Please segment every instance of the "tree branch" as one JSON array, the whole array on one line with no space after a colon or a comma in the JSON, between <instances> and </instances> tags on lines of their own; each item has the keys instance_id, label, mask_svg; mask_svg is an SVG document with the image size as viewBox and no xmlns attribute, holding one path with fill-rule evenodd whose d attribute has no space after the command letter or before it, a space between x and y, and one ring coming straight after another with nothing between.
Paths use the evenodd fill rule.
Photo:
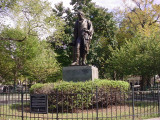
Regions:
<instances>
[{"instance_id":1,"label":"tree branch","mask_svg":"<svg viewBox=\"0 0 160 120\"><path fill-rule=\"evenodd\" d=\"M24 38L20 40L11 38L6 38L0 37L0 40L5 40L14 41L21 42L25 40L26 38L25 36Z\"/></svg>"},{"instance_id":2,"label":"tree branch","mask_svg":"<svg viewBox=\"0 0 160 120\"><path fill-rule=\"evenodd\" d=\"M160 17L160 14L159 14L156 19L157 20L155 20L152 22L148 24L151 25L157 22L160 22L158 21Z\"/></svg>"}]
</instances>

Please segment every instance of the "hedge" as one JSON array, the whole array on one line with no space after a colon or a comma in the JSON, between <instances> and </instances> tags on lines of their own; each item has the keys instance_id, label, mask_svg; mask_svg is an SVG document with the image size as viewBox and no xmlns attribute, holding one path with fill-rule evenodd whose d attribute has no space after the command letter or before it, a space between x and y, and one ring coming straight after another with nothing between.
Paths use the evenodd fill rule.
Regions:
<instances>
[{"instance_id":1,"label":"hedge","mask_svg":"<svg viewBox=\"0 0 160 120\"><path fill-rule=\"evenodd\" d=\"M104 80L96 80L93 82L94 81L78 82L68 82L62 81L64 82L49 83L43 84L37 83L39 84L32 85L30 89L31 93L38 94L46 94L48 95L48 99L49 105L50 110L56 110L57 100L58 98L58 105L59 109L63 108L64 112L67 108L67 110L73 110L78 109L76 108L83 109L93 107L95 107L97 102L98 102L98 104L102 106L102 103L104 107L110 105L121 103L126 96L127 95L122 93L129 91L129 83L127 82L122 81ZM97 94L98 100L96 97L96 92Z\"/></svg>"}]
</instances>

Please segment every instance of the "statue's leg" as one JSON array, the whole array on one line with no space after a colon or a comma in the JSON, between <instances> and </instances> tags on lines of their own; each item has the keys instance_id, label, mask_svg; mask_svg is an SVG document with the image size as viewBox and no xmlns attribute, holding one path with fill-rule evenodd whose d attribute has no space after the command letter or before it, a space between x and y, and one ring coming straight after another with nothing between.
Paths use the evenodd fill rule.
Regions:
<instances>
[{"instance_id":1,"label":"statue's leg","mask_svg":"<svg viewBox=\"0 0 160 120\"><path fill-rule=\"evenodd\" d=\"M86 65L86 59L87 53L83 53L82 61L82 65Z\"/></svg>"},{"instance_id":2,"label":"statue's leg","mask_svg":"<svg viewBox=\"0 0 160 120\"><path fill-rule=\"evenodd\" d=\"M82 65L86 65L86 61L87 53L87 43L86 42L88 41L84 41L82 53Z\"/></svg>"},{"instance_id":3,"label":"statue's leg","mask_svg":"<svg viewBox=\"0 0 160 120\"><path fill-rule=\"evenodd\" d=\"M76 46L76 52L75 56L76 54L76 60L78 66L79 64L80 52L80 43L78 42Z\"/></svg>"},{"instance_id":4,"label":"statue's leg","mask_svg":"<svg viewBox=\"0 0 160 120\"><path fill-rule=\"evenodd\" d=\"M79 65L79 61L80 53L80 44L81 43L77 42L75 49L74 53L75 52L74 58L75 56L74 61L71 65Z\"/></svg>"}]
</instances>

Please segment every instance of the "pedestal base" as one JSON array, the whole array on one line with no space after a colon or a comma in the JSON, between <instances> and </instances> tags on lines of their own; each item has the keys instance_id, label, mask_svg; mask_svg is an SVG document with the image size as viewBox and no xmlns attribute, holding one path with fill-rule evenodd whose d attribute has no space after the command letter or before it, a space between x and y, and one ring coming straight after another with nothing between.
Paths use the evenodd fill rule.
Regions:
<instances>
[{"instance_id":1,"label":"pedestal base","mask_svg":"<svg viewBox=\"0 0 160 120\"><path fill-rule=\"evenodd\" d=\"M67 67L63 67L63 80L66 81L71 81L75 82L84 81L98 79L98 68L97 68L93 66L69 66Z\"/></svg>"}]
</instances>

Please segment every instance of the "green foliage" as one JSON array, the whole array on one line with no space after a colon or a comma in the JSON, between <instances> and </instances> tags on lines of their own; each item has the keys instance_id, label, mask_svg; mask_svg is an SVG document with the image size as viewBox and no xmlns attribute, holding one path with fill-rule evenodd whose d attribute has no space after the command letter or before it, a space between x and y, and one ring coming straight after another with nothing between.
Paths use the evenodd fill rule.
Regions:
<instances>
[{"instance_id":1,"label":"green foliage","mask_svg":"<svg viewBox=\"0 0 160 120\"><path fill-rule=\"evenodd\" d=\"M25 0L0 0L0 14L4 19L9 18L13 21L10 22L12 23L18 28L24 29L26 33L26 34L31 35L39 35L40 37L44 37L44 33L45 35L49 35L52 30L51 31L51 26L48 25L45 20L50 14L51 10L51 7L49 3L45 0ZM5 26L5 24L2 20L0 23L1 24ZM13 15L12 17L10 16ZM15 19L12 18L14 17ZM52 16L54 16L53 14Z\"/></svg>"},{"instance_id":2,"label":"green foliage","mask_svg":"<svg viewBox=\"0 0 160 120\"><path fill-rule=\"evenodd\" d=\"M145 35L137 34L137 37L133 38L124 45L119 49L113 50L112 55L109 60L110 67L112 70L117 72L117 74L122 75L142 75L152 76L159 73L159 69L160 61L159 63L160 55L160 45L159 36L157 35L155 37L154 32L148 37L145 36ZM155 33L157 34L159 33Z\"/></svg>"},{"instance_id":3,"label":"green foliage","mask_svg":"<svg viewBox=\"0 0 160 120\"><path fill-rule=\"evenodd\" d=\"M17 4L15 3L19 0L0 0L0 12L4 12L6 8L9 9L10 8L12 8Z\"/></svg>"},{"instance_id":4,"label":"green foliage","mask_svg":"<svg viewBox=\"0 0 160 120\"><path fill-rule=\"evenodd\" d=\"M38 35L43 38L44 34L50 34L51 31L50 30L51 27L47 24L45 20L50 14L49 12L51 12L51 7L49 3L47 1L37 0L19 0L18 4L12 12L17 16L17 20L16 22L18 27L22 28L22 25L25 30L27 34L32 35Z\"/></svg>"},{"instance_id":5,"label":"green foliage","mask_svg":"<svg viewBox=\"0 0 160 120\"><path fill-rule=\"evenodd\" d=\"M67 93L73 92L73 91L78 93L79 92L88 92L95 91L97 85L98 88L104 88L106 92L112 88L117 88L121 90L122 91L127 91L129 87L129 84L127 82L123 81L117 81L102 79L103 80L98 79L93 82L94 81L78 82L69 82L63 81L54 83L50 83L42 84L38 83L34 85L32 85L31 89L30 87L30 91L36 93L36 92L39 88L43 93L43 90L46 91L43 89L40 88L48 88L46 86L50 85L52 86L52 90L54 91L58 90L59 91L69 92Z\"/></svg>"},{"instance_id":6,"label":"green foliage","mask_svg":"<svg viewBox=\"0 0 160 120\"><path fill-rule=\"evenodd\" d=\"M118 10L117 15L121 21L119 23L119 29L117 33L117 40L119 44L119 48L122 44L125 44L125 42L133 37L135 37L138 32L139 34L139 30L146 31L146 30L150 30L151 27L155 26L159 28L159 21L160 15L159 17L160 11L160 7L155 1L157 0L132 0L133 4L135 5L134 7L129 5L126 0L122 1L125 3L125 9L123 10ZM146 35L150 35L148 34L146 33Z\"/></svg>"},{"instance_id":7,"label":"green foliage","mask_svg":"<svg viewBox=\"0 0 160 120\"><path fill-rule=\"evenodd\" d=\"M126 0L124 0L125 5L125 9L121 11L122 10L118 10L118 14L117 14L120 20L119 24L119 28L117 32L116 37L118 43L118 47L117 49L112 51L113 52L109 61L105 62L109 62L110 66L108 66L108 70L113 72L116 79L122 78L126 75L140 75L142 79L140 83L142 87L146 85L150 86L151 85L150 80L151 77L159 73L159 56L158 52L159 46L159 36L157 36L159 33L159 19L160 7L156 4L155 0L132 0L133 4L135 4L135 6L134 7L129 5Z\"/></svg>"},{"instance_id":8,"label":"green foliage","mask_svg":"<svg viewBox=\"0 0 160 120\"><path fill-rule=\"evenodd\" d=\"M6 38L11 38L17 40L15 39L20 40L21 40L25 37L25 33L21 30L19 29L15 29L11 28L11 29L6 28L2 30L4 31L1 32L1 37Z\"/></svg>"},{"instance_id":9,"label":"green foliage","mask_svg":"<svg viewBox=\"0 0 160 120\"><path fill-rule=\"evenodd\" d=\"M40 89L46 84L38 83L33 85L32 85L30 89L31 93L33 90Z\"/></svg>"},{"instance_id":10,"label":"green foliage","mask_svg":"<svg viewBox=\"0 0 160 120\"><path fill-rule=\"evenodd\" d=\"M37 53L35 57L34 57L28 61L27 61L25 65L26 65L26 71L30 76L30 77L34 78L34 81L39 82L46 82L48 81L53 82L59 80L57 79L61 79L61 70L60 72L61 68L60 69L59 64L56 59L55 60L56 55L52 49L51 51L50 45L44 41L40 41L42 42L39 42L39 47L38 45L36 49L38 49L40 53L38 55Z\"/></svg>"},{"instance_id":11,"label":"green foliage","mask_svg":"<svg viewBox=\"0 0 160 120\"><path fill-rule=\"evenodd\" d=\"M1 32L0 37L5 38L10 40L0 40L0 56L1 54L0 60L1 64L0 65L1 68L0 75L3 79L5 79L9 80L14 78L15 77L19 76L16 72L21 70L23 66L23 63L27 60L25 59L29 59L33 54L29 53L32 51L30 49L26 50L25 50L24 46L29 45L30 48L32 44L24 44L29 42L30 37L29 36L27 40L26 38L26 42L21 42L21 44L13 40L19 39L18 40L23 38L25 35L25 34L22 30L18 29L5 29Z\"/></svg>"},{"instance_id":12,"label":"green foliage","mask_svg":"<svg viewBox=\"0 0 160 120\"><path fill-rule=\"evenodd\" d=\"M37 36L26 35L26 33L22 30L17 28L18 29L11 29L13 28L8 29L6 28L1 32L0 37L7 39L5 40L0 40L0 56L1 54L0 61L0 75L5 82L9 81L13 81L16 83L18 79L23 80L26 78L32 79L32 80L40 82L44 82L48 80L49 77L50 81L56 81L55 78L56 74L60 75L59 66L59 65L55 59L56 54L55 54L53 50L51 50L49 44L44 41L39 41ZM17 40L21 40L22 41L17 41ZM26 36L26 39L24 39L25 37Z\"/></svg>"},{"instance_id":13,"label":"green foliage","mask_svg":"<svg viewBox=\"0 0 160 120\"><path fill-rule=\"evenodd\" d=\"M14 28L10 28L7 26L3 25L3 22L0 23L5 27L1 28L0 39L0 55L2 56L0 59L0 76L2 80L6 82L10 81L16 83L19 79L22 82L27 79L31 81L42 82L46 82L50 81L52 82L61 79L61 73L60 69L59 64L56 59L56 55L54 51L50 49L50 45L41 39L48 36L52 30L53 31L51 24L54 23L54 28L60 28L62 23L58 18L53 15L55 14L50 14L52 9L50 5L47 1L39 0L0 0L0 15L4 17L11 17L8 15L14 15L15 19L12 19L16 27ZM52 18L48 20L48 16L52 16Z\"/></svg>"},{"instance_id":14,"label":"green foliage","mask_svg":"<svg viewBox=\"0 0 160 120\"><path fill-rule=\"evenodd\" d=\"M68 108L69 110L77 108L89 108L93 105L94 106L96 102L96 89L97 91L98 99L98 103L101 104L103 103L104 106L107 106L109 104L119 103L121 102L120 99L122 100L124 98L123 94L124 96L123 92L127 92L129 88L129 83L122 81L102 80L95 80L94 82L90 81L82 82L64 82L66 81L61 82L44 84L38 84L33 85L30 89L31 93L42 94L47 94L48 96L49 104L51 104L50 109L56 110L56 99L58 94L59 103L58 101L58 105L60 109L63 106L65 108L69 107ZM107 98L106 96L107 93ZM122 95L121 93L122 91Z\"/></svg>"}]
</instances>

